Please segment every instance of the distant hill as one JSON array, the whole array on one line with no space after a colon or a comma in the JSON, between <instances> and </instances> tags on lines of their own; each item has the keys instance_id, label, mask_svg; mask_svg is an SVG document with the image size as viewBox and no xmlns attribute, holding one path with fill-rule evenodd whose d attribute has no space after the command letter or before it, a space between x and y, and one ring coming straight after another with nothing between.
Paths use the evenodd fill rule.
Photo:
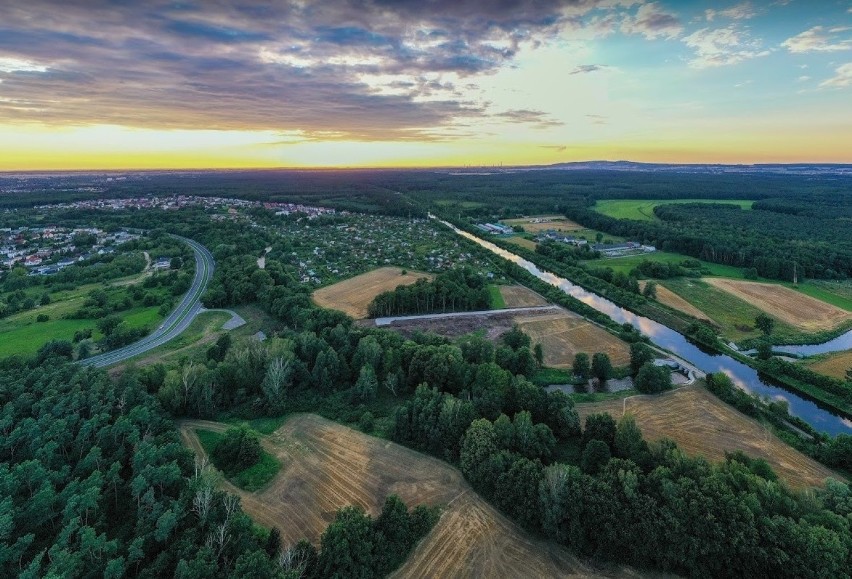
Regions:
<instances>
[{"instance_id":1,"label":"distant hill","mask_svg":"<svg viewBox=\"0 0 852 579\"><path fill-rule=\"evenodd\" d=\"M852 165L842 164L746 164L739 165L723 164L678 164L644 163L625 161L590 161L586 162L571 162L535 167L539 169L615 171L685 173L744 173L748 174L763 173L806 175L823 175L852 176Z\"/></svg>"}]
</instances>

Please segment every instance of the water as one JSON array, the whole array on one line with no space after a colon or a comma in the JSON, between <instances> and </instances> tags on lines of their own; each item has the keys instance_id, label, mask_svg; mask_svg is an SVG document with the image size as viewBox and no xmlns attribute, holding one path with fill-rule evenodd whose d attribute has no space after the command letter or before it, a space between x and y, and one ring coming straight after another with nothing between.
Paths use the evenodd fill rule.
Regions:
<instances>
[{"instance_id":1,"label":"water","mask_svg":"<svg viewBox=\"0 0 852 579\"><path fill-rule=\"evenodd\" d=\"M785 345L773 347L773 350L777 352L784 352L802 356L808 356L852 349L852 329L844 334L821 344L809 345Z\"/></svg>"},{"instance_id":2,"label":"water","mask_svg":"<svg viewBox=\"0 0 852 579\"><path fill-rule=\"evenodd\" d=\"M571 296L605 314L618 323L629 323L659 346L690 362L705 373L722 372L728 375L737 386L750 392L769 399L786 401L791 415L801 418L818 431L834 435L842 433L852 435L852 420L841 416L796 393L790 391L762 377L752 368L726 355L706 352L677 332L659 323L631 312L556 275L539 269L535 264L476 236L460 230L449 223L440 221L457 233L502 257L522 267L541 280L559 288ZM801 353L806 353L805 348L833 347L844 344L843 338L852 342L852 331L824 344L815 346L783 346L784 350L802 349Z\"/></svg>"}]
</instances>

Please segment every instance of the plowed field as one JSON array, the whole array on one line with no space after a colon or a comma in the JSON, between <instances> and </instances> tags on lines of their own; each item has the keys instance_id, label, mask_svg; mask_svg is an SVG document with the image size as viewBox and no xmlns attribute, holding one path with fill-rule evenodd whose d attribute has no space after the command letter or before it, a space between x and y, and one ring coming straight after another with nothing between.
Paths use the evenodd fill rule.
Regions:
<instances>
[{"instance_id":1,"label":"plowed field","mask_svg":"<svg viewBox=\"0 0 852 579\"><path fill-rule=\"evenodd\" d=\"M400 285L411 285L421 278L433 279L432 275L427 273L413 272L402 273L402 269L394 267L383 267L317 290L313 294L313 299L316 304L322 307L339 310L356 319L366 318L368 311L368 307L375 297L383 292L393 290Z\"/></svg>"},{"instance_id":2,"label":"plowed field","mask_svg":"<svg viewBox=\"0 0 852 579\"><path fill-rule=\"evenodd\" d=\"M592 413L608 412L618 421L625 411L633 415L645 438L651 442L667 436L689 455L701 455L711 461L724 461L724 451L740 450L749 456L767 460L775 472L793 488L820 486L827 477L841 478L830 470L786 444L758 423L733 409L698 385L692 385L658 396L634 396L627 399L576 405L582 420Z\"/></svg>"},{"instance_id":3,"label":"plowed field","mask_svg":"<svg viewBox=\"0 0 852 579\"><path fill-rule=\"evenodd\" d=\"M829 355L825 358L814 363L810 364L810 369L826 375L841 379L845 378L847 370L852 369L852 350Z\"/></svg>"},{"instance_id":4,"label":"plowed field","mask_svg":"<svg viewBox=\"0 0 852 579\"><path fill-rule=\"evenodd\" d=\"M571 368L575 354L581 352L591 355L598 352L606 353L614 366L622 366L629 363L629 345L601 328L570 312L563 311L558 313L541 316L519 316L515 320L522 330L531 337L533 344L541 343L544 355L544 365L555 368Z\"/></svg>"},{"instance_id":5,"label":"plowed field","mask_svg":"<svg viewBox=\"0 0 852 579\"><path fill-rule=\"evenodd\" d=\"M852 319L852 313L780 285L734 280L722 278L704 278L706 282L743 300L764 311L769 315L805 331L815 331L830 330Z\"/></svg>"},{"instance_id":6,"label":"plowed field","mask_svg":"<svg viewBox=\"0 0 852 579\"><path fill-rule=\"evenodd\" d=\"M616 568L600 571L581 561L559 546L534 539L481 499L465 482L459 471L443 462L390 442L368 436L315 415L296 415L274 433L263 438L264 448L277 456L284 466L268 488L254 493L244 492L224 482L225 489L240 496L243 508L259 524L280 529L285 545L305 537L316 544L338 508L348 505L360 505L373 515L377 515L387 495L395 493L410 506L423 503L445 505L441 519L394 577L639 577L629 569ZM187 420L180 425L184 444L201 453L194 428L224 431L226 424Z\"/></svg>"}]
</instances>

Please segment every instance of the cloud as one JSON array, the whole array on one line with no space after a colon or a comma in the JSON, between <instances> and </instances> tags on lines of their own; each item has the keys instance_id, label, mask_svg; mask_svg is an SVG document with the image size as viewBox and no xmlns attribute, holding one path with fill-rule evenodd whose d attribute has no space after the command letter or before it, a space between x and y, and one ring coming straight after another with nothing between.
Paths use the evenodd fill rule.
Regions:
<instances>
[{"instance_id":1,"label":"cloud","mask_svg":"<svg viewBox=\"0 0 852 579\"><path fill-rule=\"evenodd\" d=\"M514 109L495 114L494 116L510 123L525 124L529 124L541 129L558 126L564 126L563 122L552 119L545 112L525 109Z\"/></svg>"},{"instance_id":2,"label":"cloud","mask_svg":"<svg viewBox=\"0 0 852 579\"><path fill-rule=\"evenodd\" d=\"M609 67L604 65L592 64L588 64L586 65L579 65L573 70L568 74L573 75L591 73L597 71L604 70Z\"/></svg>"},{"instance_id":3,"label":"cloud","mask_svg":"<svg viewBox=\"0 0 852 579\"><path fill-rule=\"evenodd\" d=\"M640 34L649 39L656 39L660 38L671 39L676 37L682 32L683 27L677 16L664 10L658 3L653 2L640 5L634 16L625 18L621 26L622 33L631 34Z\"/></svg>"},{"instance_id":4,"label":"cloud","mask_svg":"<svg viewBox=\"0 0 852 579\"><path fill-rule=\"evenodd\" d=\"M597 125L603 125L607 124L608 117L602 115L594 114L585 114L586 118L590 119L591 123Z\"/></svg>"},{"instance_id":5,"label":"cloud","mask_svg":"<svg viewBox=\"0 0 852 579\"><path fill-rule=\"evenodd\" d=\"M709 9L705 10L705 17L708 22L712 21L716 18L735 20L744 20L752 18L758 14L752 3L747 1L729 8L721 10Z\"/></svg>"},{"instance_id":6,"label":"cloud","mask_svg":"<svg viewBox=\"0 0 852 579\"><path fill-rule=\"evenodd\" d=\"M770 51L762 49L762 42L751 38L748 32L733 26L715 29L705 28L696 31L682 39L684 43L695 51L695 56L690 62L690 66L697 68L708 68L736 64L749 59L768 55Z\"/></svg>"},{"instance_id":7,"label":"cloud","mask_svg":"<svg viewBox=\"0 0 852 579\"><path fill-rule=\"evenodd\" d=\"M164 0L123 4L110 0L31 0L7 3L0 21L0 77L5 101L0 102L0 121L33 121L51 124L110 124L151 128L185 128L296 131L305 138L317 135L362 139L436 139L465 120L489 115L488 104L464 99L459 89L510 65L522 48L535 47L586 21L600 21L633 9L636 0L306 0L271 3L259 0L207 3ZM650 39L671 34L673 17L652 4L639 6L633 27ZM526 121L543 127L555 122L540 116Z\"/></svg>"},{"instance_id":8,"label":"cloud","mask_svg":"<svg viewBox=\"0 0 852 579\"><path fill-rule=\"evenodd\" d=\"M835 76L823 82L819 86L822 88L843 88L852 86L852 62L846 63L835 69Z\"/></svg>"},{"instance_id":9,"label":"cloud","mask_svg":"<svg viewBox=\"0 0 852 579\"><path fill-rule=\"evenodd\" d=\"M816 26L784 41L781 45L786 48L792 53L825 52L832 52L852 50L852 34L843 34L852 31L852 27L836 27L827 29L822 26Z\"/></svg>"}]
</instances>

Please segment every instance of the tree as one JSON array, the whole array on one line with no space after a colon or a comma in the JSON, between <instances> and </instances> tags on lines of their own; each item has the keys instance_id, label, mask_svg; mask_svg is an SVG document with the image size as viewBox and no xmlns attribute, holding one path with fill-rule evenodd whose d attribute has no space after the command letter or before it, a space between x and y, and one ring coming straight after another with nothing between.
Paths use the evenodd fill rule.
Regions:
<instances>
[{"instance_id":1,"label":"tree","mask_svg":"<svg viewBox=\"0 0 852 579\"><path fill-rule=\"evenodd\" d=\"M354 387L354 395L358 400L367 401L374 399L378 389L378 383L372 365L366 364L360 370L358 379Z\"/></svg>"},{"instance_id":2,"label":"tree","mask_svg":"<svg viewBox=\"0 0 852 579\"><path fill-rule=\"evenodd\" d=\"M373 570L374 562L373 550L375 538L371 519L360 506L350 506L339 510L334 520L326 529L321 538L321 548L317 564L319 577L366 578L374 576Z\"/></svg>"},{"instance_id":3,"label":"tree","mask_svg":"<svg viewBox=\"0 0 852 579\"><path fill-rule=\"evenodd\" d=\"M610 448L606 443L600 440L594 439L587 444L582 453L581 460L581 469L587 474L594 475L601 471L611 458Z\"/></svg>"},{"instance_id":4,"label":"tree","mask_svg":"<svg viewBox=\"0 0 852 579\"><path fill-rule=\"evenodd\" d=\"M216 466L229 475L243 470L257 463L260 459L262 452L258 436L244 427L229 428L223 437L214 447L211 457Z\"/></svg>"},{"instance_id":5,"label":"tree","mask_svg":"<svg viewBox=\"0 0 852 579\"><path fill-rule=\"evenodd\" d=\"M541 343L536 343L533 349L533 355L535 359L538 366L541 367L543 364L543 349Z\"/></svg>"},{"instance_id":6,"label":"tree","mask_svg":"<svg viewBox=\"0 0 852 579\"><path fill-rule=\"evenodd\" d=\"M772 357L773 353L772 345L768 342L761 339L756 346L757 353L757 357L762 360L767 360Z\"/></svg>"},{"instance_id":7,"label":"tree","mask_svg":"<svg viewBox=\"0 0 852 579\"><path fill-rule=\"evenodd\" d=\"M647 363L654 359L654 351L647 345L641 342L635 342L630 345L630 363L631 371L635 374Z\"/></svg>"},{"instance_id":8,"label":"tree","mask_svg":"<svg viewBox=\"0 0 852 579\"><path fill-rule=\"evenodd\" d=\"M845 376L846 380L852 382L852 368L850 368L846 370Z\"/></svg>"},{"instance_id":9,"label":"tree","mask_svg":"<svg viewBox=\"0 0 852 579\"><path fill-rule=\"evenodd\" d=\"M616 456L631 460L641 466L646 463L649 457L649 450L647 442L643 439L641 431L637 425L633 416L629 414L623 417L618 423L614 440L614 449Z\"/></svg>"},{"instance_id":10,"label":"tree","mask_svg":"<svg viewBox=\"0 0 852 579\"><path fill-rule=\"evenodd\" d=\"M656 282L649 281L645 286L642 292L643 296L650 299L656 299L657 295L657 291L656 290L657 286Z\"/></svg>"},{"instance_id":11,"label":"tree","mask_svg":"<svg viewBox=\"0 0 852 579\"><path fill-rule=\"evenodd\" d=\"M607 413L590 414L586 419L585 428L583 432L582 440L584 448L591 440L600 440L606 443L612 449L614 445L616 430L616 424L612 416Z\"/></svg>"},{"instance_id":12,"label":"tree","mask_svg":"<svg viewBox=\"0 0 852 579\"><path fill-rule=\"evenodd\" d=\"M655 394L672 388L671 373L670 369L666 366L658 366L649 362L642 366L637 374L634 382L636 389L640 392L647 394Z\"/></svg>"},{"instance_id":13,"label":"tree","mask_svg":"<svg viewBox=\"0 0 852 579\"><path fill-rule=\"evenodd\" d=\"M96 326L101 332L105 336L109 337L122 322L121 318L115 315L109 315L97 321Z\"/></svg>"},{"instance_id":14,"label":"tree","mask_svg":"<svg viewBox=\"0 0 852 579\"><path fill-rule=\"evenodd\" d=\"M494 483L489 476L488 462L490 457L498 452L497 437L492 423L486 419L478 419L471 423L465 434L460 453L460 464L462 472L474 487L482 487L489 483Z\"/></svg>"},{"instance_id":15,"label":"tree","mask_svg":"<svg viewBox=\"0 0 852 579\"><path fill-rule=\"evenodd\" d=\"M593 376L603 385L610 377L612 373L612 366L608 355L604 353L595 353L592 358L591 371Z\"/></svg>"},{"instance_id":16,"label":"tree","mask_svg":"<svg viewBox=\"0 0 852 579\"><path fill-rule=\"evenodd\" d=\"M590 375L590 363L588 354L582 353L577 353L574 358L572 370L574 377L584 382L587 381Z\"/></svg>"},{"instance_id":17,"label":"tree","mask_svg":"<svg viewBox=\"0 0 852 579\"><path fill-rule=\"evenodd\" d=\"M755 328L761 330L765 336L770 335L774 328L775 324L775 320L766 314L765 313L761 313L756 316L755 321Z\"/></svg>"}]
</instances>

